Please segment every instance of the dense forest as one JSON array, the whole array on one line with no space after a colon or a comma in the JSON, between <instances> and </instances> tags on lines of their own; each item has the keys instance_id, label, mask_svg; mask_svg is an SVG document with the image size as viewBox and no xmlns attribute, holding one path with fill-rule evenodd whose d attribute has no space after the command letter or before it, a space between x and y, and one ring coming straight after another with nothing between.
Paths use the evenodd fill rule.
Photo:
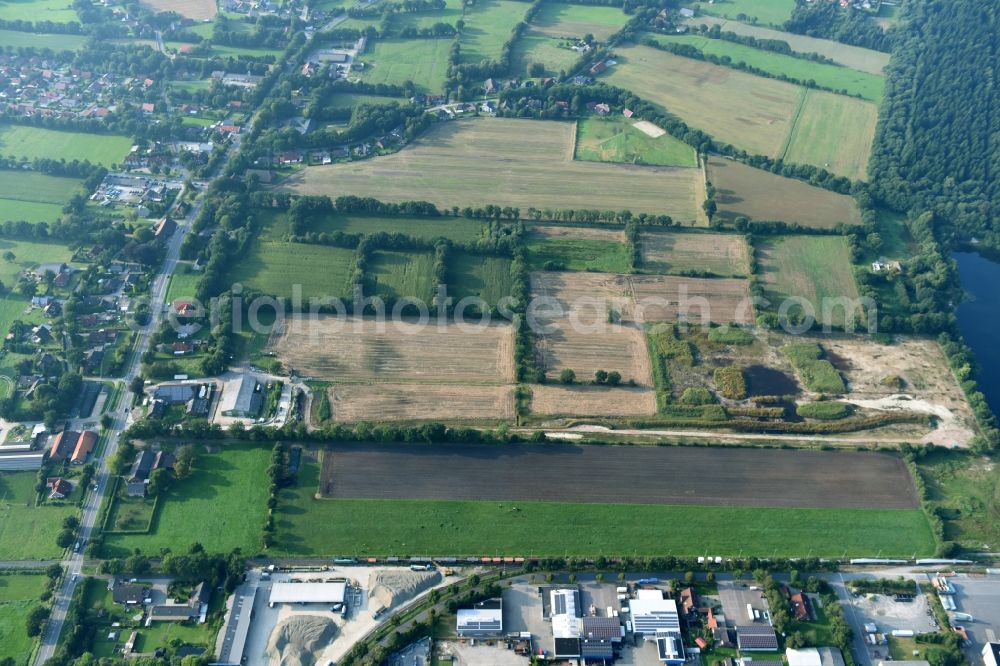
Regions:
<instances>
[{"instance_id":1,"label":"dense forest","mask_svg":"<svg viewBox=\"0 0 1000 666\"><path fill-rule=\"evenodd\" d=\"M906 24L895 32L896 43L889 69L885 98L870 166L870 176L878 196L899 210L932 210L950 224L939 227L947 240L976 237L995 247L1000 247L1000 233L993 224L1000 209L1000 89L996 86L1000 76L997 36L1000 32L1000 4L993 0L918 0L909 3Z\"/></svg>"}]
</instances>

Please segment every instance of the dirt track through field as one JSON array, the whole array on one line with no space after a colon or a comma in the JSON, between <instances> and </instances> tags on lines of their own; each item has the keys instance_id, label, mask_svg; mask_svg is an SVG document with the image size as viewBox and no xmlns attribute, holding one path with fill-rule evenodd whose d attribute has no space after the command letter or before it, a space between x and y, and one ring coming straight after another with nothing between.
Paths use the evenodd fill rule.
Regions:
<instances>
[{"instance_id":1,"label":"dirt track through field","mask_svg":"<svg viewBox=\"0 0 1000 666\"><path fill-rule=\"evenodd\" d=\"M669 447L546 445L387 445L339 444L328 447L324 455L320 494L332 498L539 501L807 508L856 508L911 509L919 506L912 480L901 459L877 453Z\"/></svg>"}]
</instances>

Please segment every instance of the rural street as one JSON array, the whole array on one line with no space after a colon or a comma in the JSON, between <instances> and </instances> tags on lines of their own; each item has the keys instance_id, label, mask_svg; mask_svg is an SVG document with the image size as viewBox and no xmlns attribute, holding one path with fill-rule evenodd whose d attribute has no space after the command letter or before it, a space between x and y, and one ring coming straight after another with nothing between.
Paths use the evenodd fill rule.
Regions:
<instances>
[{"instance_id":1,"label":"rural street","mask_svg":"<svg viewBox=\"0 0 1000 666\"><path fill-rule=\"evenodd\" d=\"M35 663L40 665L53 656L84 560L83 550L94 529L104 494L112 479L107 463L117 450L121 434L129 425L129 408L120 409L123 400L127 404L130 398L128 388L130 381L140 374L142 356L149 347L151 337L159 325L163 315L163 307L170 278L177 264L183 239L201 207L200 202L195 204L186 219L178 221L178 229L170 239L162 267L151 286L149 299L150 321L140 329L123 381L125 390L118 394L118 404L110 405L107 412L113 416L113 424L105 433L106 441L103 450L93 462L98 468L95 477L95 486L87 496L83 506L76 544L64 560L65 574L61 585L56 593L49 620L43 634ZM178 204L183 194L183 189L174 204Z\"/></svg>"}]
</instances>

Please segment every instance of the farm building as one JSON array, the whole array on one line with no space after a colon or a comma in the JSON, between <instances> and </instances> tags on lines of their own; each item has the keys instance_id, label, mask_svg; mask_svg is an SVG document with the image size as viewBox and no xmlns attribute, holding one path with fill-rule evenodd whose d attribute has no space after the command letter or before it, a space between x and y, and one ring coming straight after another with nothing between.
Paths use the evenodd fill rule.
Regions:
<instances>
[{"instance_id":1,"label":"farm building","mask_svg":"<svg viewBox=\"0 0 1000 666\"><path fill-rule=\"evenodd\" d=\"M145 586L116 582L112 590L112 599L114 603L129 606L134 606L145 602L149 595L149 588Z\"/></svg>"},{"instance_id":2,"label":"farm building","mask_svg":"<svg viewBox=\"0 0 1000 666\"><path fill-rule=\"evenodd\" d=\"M73 451L71 458L71 464L84 464L96 445L97 441L97 437L96 433L89 431L85 431L80 433Z\"/></svg>"},{"instance_id":3,"label":"farm building","mask_svg":"<svg viewBox=\"0 0 1000 666\"><path fill-rule=\"evenodd\" d=\"M830 647L815 648L786 649L786 657L788 661L788 666L846 666L841 652L838 648Z\"/></svg>"},{"instance_id":4,"label":"farm building","mask_svg":"<svg viewBox=\"0 0 1000 666\"><path fill-rule=\"evenodd\" d=\"M257 378L252 375L246 374L226 383L220 402L219 410L222 416L252 418L260 412L262 404L262 395L258 388Z\"/></svg>"},{"instance_id":5,"label":"farm building","mask_svg":"<svg viewBox=\"0 0 1000 666\"><path fill-rule=\"evenodd\" d=\"M208 606L211 596L211 587L201 581L194 589L190 597L185 603L156 605L151 608L146 622L147 626L156 621L179 622L191 620L202 623L206 621Z\"/></svg>"},{"instance_id":6,"label":"farm building","mask_svg":"<svg viewBox=\"0 0 1000 666\"><path fill-rule=\"evenodd\" d=\"M502 635L502 599L489 599L476 604L472 608L458 609L457 614L456 631L460 637L486 637Z\"/></svg>"},{"instance_id":7,"label":"farm building","mask_svg":"<svg viewBox=\"0 0 1000 666\"><path fill-rule=\"evenodd\" d=\"M737 644L740 651L774 651L778 649L778 644L776 635L773 628L769 625L765 624L754 624L750 625L740 625L736 627L737 635ZM805 666L801 664L797 666Z\"/></svg>"},{"instance_id":8,"label":"farm building","mask_svg":"<svg viewBox=\"0 0 1000 666\"><path fill-rule=\"evenodd\" d=\"M314 603L331 604L344 602L346 595L346 582L318 583L275 582L272 586L269 601L269 605L285 603L303 604Z\"/></svg>"},{"instance_id":9,"label":"farm building","mask_svg":"<svg viewBox=\"0 0 1000 666\"><path fill-rule=\"evenodd\" d=\"M54 436L51 442L49 450L49 460L60 461L70 457L75 449L79 434L77 431L66 430Z\"/></svg>"},{"instance_id":10,"label":"farm building","mask_svg":"<svg viewBox=\"0 0 1000 666\"><path fill-rule=\"evenodd\" d=\"M38 469L42 466L44 455L42 452L29 452L31 453L9 451L11 447L0 447L0 471L15 471L34 470Z\"/></svg>"}]
</instances>

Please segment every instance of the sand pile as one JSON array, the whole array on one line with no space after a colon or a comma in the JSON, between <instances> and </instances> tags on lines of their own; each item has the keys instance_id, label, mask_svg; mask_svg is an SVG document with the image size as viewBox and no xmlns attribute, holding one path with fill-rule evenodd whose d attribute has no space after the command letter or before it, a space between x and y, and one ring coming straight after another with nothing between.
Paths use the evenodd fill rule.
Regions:
<instances>
[{"instance_id":1,"label":"sand pile","mask_svg":"<svg viewBox=\"0 0 1000 666\"><path fill-rule=\"evenodd\" d=\"M323 651L333 640L337 632L337 626L330 618L310 615L297 615L281 621L272 632L267 647L267 654L271 664L279 664L283 666L313 666Z\"/></svg>"},{"instance_id":2,"label":"sand pile","mask_svg":"<svg viewBox=\"0 0 1000 666\"><path fill-rule=\"evenodd\" d=\"M397 571L381 571L372 573L369 580L369 605L376 608L380 606L391 608L399 604L404 603L437 584L441 579L440 573L436 571L426 572L422 571L401 570Z\"/></svg>"}]
</instances>

